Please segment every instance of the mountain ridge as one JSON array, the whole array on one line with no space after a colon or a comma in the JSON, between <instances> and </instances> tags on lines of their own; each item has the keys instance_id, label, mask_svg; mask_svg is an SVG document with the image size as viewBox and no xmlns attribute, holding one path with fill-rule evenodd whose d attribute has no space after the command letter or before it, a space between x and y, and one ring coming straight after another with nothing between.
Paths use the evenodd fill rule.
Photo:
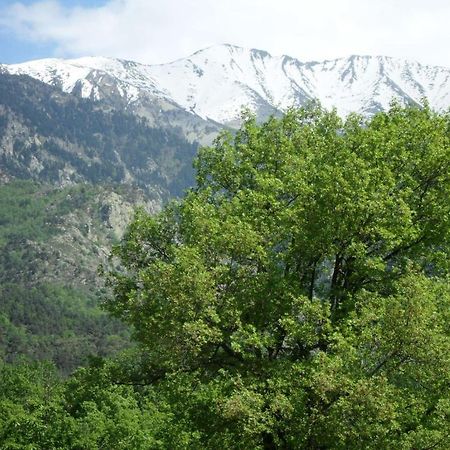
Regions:
<instances>
[{"instance_id":1,"label":"mountain ridge","mask_svg":"<svg viewBox=\"0 0 450 450\"><path fill-rule=\"evenodd\" d=\"M387 108L394 97L401 102L419 104L425 97L433 108L441 110L450 107L450 69L440 66L425 65L405 59L386 56L352 55L348 57L321 61L302 61L289 55L273 56L265 50L247 49L228 44L223 44L202 49L185 58L180 58L168 63L152 65L141 64L130 60L101 57L85 57L65 60L52 58L11 65L3 65L3 70L13 74L25 74L70 93L95 100L106 100L113 104L118 103L123 107L139 115L150 116L158 123L164 116L168 126L174 125L174 119L168 117L178 115L178 126L193 121L189 126L192 137L196 132L207 141L222 125L237 126L242 107L249 107L262 120L272 114L280 113L291 107L301 106L312 100L318 100L327 108L336 107L339 113L344 116L351 112L357 112L368 115Z\"/></svg>"}]
</instances>

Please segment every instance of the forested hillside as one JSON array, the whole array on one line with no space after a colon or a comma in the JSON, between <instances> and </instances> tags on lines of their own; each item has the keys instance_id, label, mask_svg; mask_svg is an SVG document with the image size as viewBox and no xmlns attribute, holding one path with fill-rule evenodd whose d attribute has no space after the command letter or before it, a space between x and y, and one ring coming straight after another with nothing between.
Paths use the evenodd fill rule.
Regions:
<instances>
[{"instance_id":1,"label":"forested hillside","mask_svg":"<svg viewBox=\"0 0 450 450\"><path fill-rule=\"evenodd\" d=\"M62 372L67 373L87 361L89 355L107 355L129 344L127 328L99 310L104 282L98 275L98 266L105 262L112 245L120 238L136 207L140 205L150 212L159 210L163 202L182 193L193 181L192 161L198 145L186 141L176 129L151 128L145 120L111 108L101 103L77 98L29 77L0 74L0 353L7 362L17 361L21 357L53 361Z\"/></svg>"},{"instance_id":2,"label":"forested hillside","mask_svg":"<svg viewBox=\"0 0 450 450\"><path fill-rule=\"evenodd\" d=\"M125 326L112 319L98 308L105 292L103 280L98 276L98 265L105 264L112 245L119 240L137 205L141 205L149 211L155 211L159 205L149 201L142 192L130 187L98 186L84 184L59 188L35 182L15 180L0 187L0 316L2 335L0 342L0 354L6 362L14 362L24 356L33 360L52 360L63 373L68 373L86 361L90 355L107 355L128 345L128 332Z\"/></svg>"},{"instance_id":3,"label":"forested hillside","mask_svg":"<svg viewBox=\"0 0 450 450\"><path fill-rule=\"evenodd\" d=\"M148 193L163 199L169 196L178 195L193 182L191 164L198 144L189 142L175 129L153 128L143 119L109 107L101 103L75 97L27 76L13 76L0 73L0 175L4 179L18 178L31 179L63 185L78 182L104 183L109 182L133 184L144 188Z\"/></svg>"},{"instance_id":4,"label":"forested hillside","mask_svg":"<svg viewBox=\"0 0 450 450\"><path fill-rule=\"evenodd\" d=\"M50 364L3 365L0 372L0 439L4 448L145 450L149 449L372 450L447 450L450 446L450 115L433 113L427 106L402 108L398 104L368 120L353 114L345 120L317 106L293 111L260 125L249 115L237 134L223 133L212 147L202 148L196 161L197 185L180 200L170 202L156 215L140 210L113 251L113 264L105 268L110 294L105 297L105 309L131 326L135 347L110 358L91 358L90 363L62 381Z\"/></svg>"}]
</instances>

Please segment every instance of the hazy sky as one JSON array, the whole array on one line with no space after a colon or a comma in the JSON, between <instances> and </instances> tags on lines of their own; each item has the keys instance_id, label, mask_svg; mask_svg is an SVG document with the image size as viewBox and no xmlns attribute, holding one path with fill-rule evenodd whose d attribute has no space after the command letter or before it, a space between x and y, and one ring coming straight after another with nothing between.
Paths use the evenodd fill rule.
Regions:
<instances>
[{"instance_id":1,"label":"hazy sky","mask_svg":"<svg viewBox=\"0 0 450 450\"><path fill-rule=\"evenodd\" d=\"M9 63L44 57L73 57L89 55L100 55L124 58L146 63L162 63L188 55L199 49L221 43L227 43L266 50L275 55L287 54L303 61L328 59L355 54L384 55L408 58L425 63L450 67L450 0L238 0L51 0L41 1L29 0L23 1L0 0L0 62Z\"/></svg>"}]
</instances>

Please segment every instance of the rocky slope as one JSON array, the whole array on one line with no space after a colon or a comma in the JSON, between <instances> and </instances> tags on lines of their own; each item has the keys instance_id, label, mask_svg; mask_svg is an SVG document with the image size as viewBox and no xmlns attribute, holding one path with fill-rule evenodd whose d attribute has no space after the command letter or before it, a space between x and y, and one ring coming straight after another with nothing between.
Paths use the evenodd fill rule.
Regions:
<instances>
[{"instance_id":1,"label":"rocky slope","mask_svg":"<svg viewBox=\"0 0 450 450\"><path fill-rule=\"evenodd\" d=\"M119 240L132 216L135 207L139 205L151 212L158 210L159 204L148 200L143 191L126 185L121 186L81 184L63 187L21 180L13 180L0 187L0 357L3 361L12 362L23 356L33 359L51 359L63 373L67 373L85 362L90 355L105 356L129 345L127 328L100 310L99 305L105 292L104 281L98 274L99 264L109 264L108 256L113 244Z\"/></svg>"},{"instance_id":2,"label":"rocky slope","mask_svg":"<svg viewBox=\"0 0 450 450\"><path fill-rule=\"evenodd\" d=\"M14 76L0 73L0 179L31 179L64 185L80 182L103 183L124 183L141 187L150 195L161 201L169 196L178 195L192 183L192 161L197 149L197 144L188 142L178 130L151 127L147 120L113 109L103 103L81 99L27 76Z\"/></svg>"}]
</instances>

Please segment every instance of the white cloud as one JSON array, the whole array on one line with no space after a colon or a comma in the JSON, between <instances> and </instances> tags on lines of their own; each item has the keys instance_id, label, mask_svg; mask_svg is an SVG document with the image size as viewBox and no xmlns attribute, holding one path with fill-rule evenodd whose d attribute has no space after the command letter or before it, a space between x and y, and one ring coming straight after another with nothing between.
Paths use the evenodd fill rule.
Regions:
<instances>
[{"instance_id":1,"label":"white cloud","mask_svg":"<svg viewBox=\"0 0 450 450\"><path fill-rule=\"evenodd\" d=\"M427 63L450 66L449 42L450 4L447 0L377 0L317 0L313 2L294 0L230 0L226 1L198 0L111 0L100 7L65 7L53 0L27 4L16 3L4 9L0 17L0 26L16 33L23 39L55 44L55 55L67 57L86 55L101 55L125 58L147 63L159 63L185 56L201 48L224 42L267 50L274 54L288 54L303 60L332 58L352 54L379 54L411 58Z\"/></svg>"}]
</instances>

